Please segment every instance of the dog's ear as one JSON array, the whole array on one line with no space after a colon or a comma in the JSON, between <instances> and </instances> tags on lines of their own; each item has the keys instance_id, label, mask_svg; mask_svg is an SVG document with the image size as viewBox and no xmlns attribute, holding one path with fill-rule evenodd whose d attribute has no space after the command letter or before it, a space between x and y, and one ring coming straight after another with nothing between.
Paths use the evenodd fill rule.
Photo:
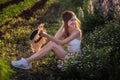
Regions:
<instances>
[{"instance_id":1,"label":"dog's ear","mask_svg":"<svg viewBox=\"0 0 120 80\"><path fill-rule=\"evenodd\" d=\"M46 24L42 23L38 26L38 29L43 31L46 32L45 25Z\"/></svg>"},{"instance_id":2,"label":"dog's ear","mask_svg":"<svg viewBox=\"0 0 120 80\"><path fill-rule=\"evenodd\" d=\"M38 27L38 29L40 29L44 28L44 24L42 22Z\"/></svg>"},{"instance_id":3,"label":"dog's ear","mask_svg":"<svg viewBox=\"0 0 120 80\"><path fill-rule=\"evenodd\" d=\"M44 28L44 24L42 22L41 27L42 28Z\"/></svg>"}]
</instances>

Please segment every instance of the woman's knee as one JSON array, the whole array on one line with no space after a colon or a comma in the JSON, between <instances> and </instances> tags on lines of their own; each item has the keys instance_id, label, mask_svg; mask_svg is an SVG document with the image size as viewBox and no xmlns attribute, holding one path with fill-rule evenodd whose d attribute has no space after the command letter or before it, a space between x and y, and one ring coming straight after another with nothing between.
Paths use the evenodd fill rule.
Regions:
<instances>
[{"instance_id":1,"label":"woman's knee","mask_svg":"<svg viewBox=\"0 0 120 80\"><path fill-rule=\"evenodd\" d=\"M50 47L54 48L58 46L55 42L50 42Z\"/></svg>"}]
</instances>

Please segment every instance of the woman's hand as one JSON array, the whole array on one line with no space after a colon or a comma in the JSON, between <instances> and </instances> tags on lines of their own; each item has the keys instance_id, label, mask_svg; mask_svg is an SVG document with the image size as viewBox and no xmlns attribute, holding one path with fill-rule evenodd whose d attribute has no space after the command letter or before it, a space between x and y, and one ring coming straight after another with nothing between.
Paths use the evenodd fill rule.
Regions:
<instances>
[{"instance_id":1,"label":"woman's hand","mask_svg":"<svg viewBox=\"0 0 120 80\"><path fill-rule=\"evenodd\" d=\"M47 34L45 31L44 33L42 29L39 34L39 36L45 37Z\"/></svg>"}]
</instances>

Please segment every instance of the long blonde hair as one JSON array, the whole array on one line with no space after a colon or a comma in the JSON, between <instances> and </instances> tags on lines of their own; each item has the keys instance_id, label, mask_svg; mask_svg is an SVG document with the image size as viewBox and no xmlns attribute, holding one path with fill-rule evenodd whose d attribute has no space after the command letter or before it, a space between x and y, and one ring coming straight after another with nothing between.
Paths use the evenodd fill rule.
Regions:
<instances>
[{"instance_id":1,"label":"long blonde hair","mask_svg":"<svg viewBox=\"0 0 120 80\"><path fill-rule=\"evenodd\" d=\"M62 18L64 22L65 35L65 37L68 37L69 36L68 27L68 21L74 16L76 16L75 13L73 11L67 10L63 12L62 17ZM76 17L77 21L76 26L74 26L78 29L82 28L81 27L81 23L80 20Z\"/></svg>"},{"instance_id":2,"label":"long blonde hair","mask_svg":"<svg viewBox=\"0 0 120 80\"><path fill-rule=\"evenodd\" d=\"M46 30L44 26L44 24L40 24L37 29L34 30L30 36L30 45L33 52L38 52L41 48L46 42L46 38L45 37L41 37L39 34L41 30L45 32L46 32Z\"/></svg>"}]
</instances>

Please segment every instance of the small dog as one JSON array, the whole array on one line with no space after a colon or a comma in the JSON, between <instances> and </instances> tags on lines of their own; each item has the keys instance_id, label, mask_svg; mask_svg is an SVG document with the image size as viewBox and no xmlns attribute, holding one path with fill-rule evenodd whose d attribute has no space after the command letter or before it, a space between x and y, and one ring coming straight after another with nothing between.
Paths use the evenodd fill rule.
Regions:
<instances>
[{"instance_id":1,"label":"small dog","mask_svg":"<svg viewBox=\"0 0 120 80\"><path fill-rule=\"evenodd\" d=\"M46 30L44 26L44 24L40 24L37 29L36 29L31 33L30 38L30 44L31 48L34 53L39 51L41 48L46 42L46 38L44 37L42 37L39 35L42 29L43 32L46 32Z\"/></svg>"}]
</instances>

